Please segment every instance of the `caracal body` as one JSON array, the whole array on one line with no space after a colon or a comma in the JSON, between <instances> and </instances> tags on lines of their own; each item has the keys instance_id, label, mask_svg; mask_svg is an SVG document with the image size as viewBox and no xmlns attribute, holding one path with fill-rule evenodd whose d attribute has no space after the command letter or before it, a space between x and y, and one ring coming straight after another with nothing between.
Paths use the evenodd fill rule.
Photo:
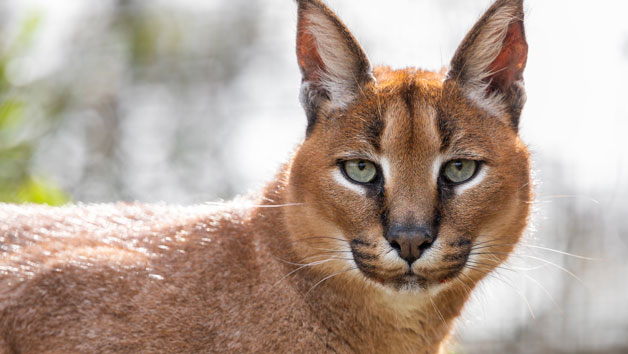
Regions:
<instances>
[{"instance_id":1,"label":"caracal body","mask_svg":"<svg viewBox=\"0 0 628 354\"><path fill-rule=\"evenodd\" d=\"M363 50L341 21L320 0L299 0L298 5L297 55L303 77L301 99L308 121L306 137L293 156L261 193L225 204L210 204L186 207L134 204L78 205L59 207L0 205L0 353L286 353L438 353L474 287L483 277L507 258L526 227L531 197L529 155L518 135L518 123L525 100L522 76L527 57L522 0L497 0L461 43L446 74L409 69L372 68Z\"/></svg>"}]
</instances>

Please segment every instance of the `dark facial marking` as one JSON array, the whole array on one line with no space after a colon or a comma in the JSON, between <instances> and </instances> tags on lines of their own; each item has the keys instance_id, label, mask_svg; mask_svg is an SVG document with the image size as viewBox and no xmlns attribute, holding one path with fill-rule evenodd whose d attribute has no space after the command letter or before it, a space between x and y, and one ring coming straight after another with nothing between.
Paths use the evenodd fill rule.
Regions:
<instances>
[{"instance_id":1,"label":"dark facial marking","mask_svg":"<svg viewBox=\"0 0 628 354\"><path fill-rule=\"evenodd\" d=\"M357 257L354 254L354 260L359 269L364 273L369 276L373 276L377 277L377 275L374 270L378 269L373 265L366 263L363 258Z\"/></svg>"},{"instance_id":2,"label":"dark facial marking","mask_svg":"<svg viewBox=\"0 0 628 354\"><path fill-rule=\"evenodd\" d=\"M452 198L455 194L454 189L451 184L447 183L441 176L442 174L443 173L439 172L438 183L437 181L439 200L439 206L438 204L439 209L441 209L444 203Z\"/></svg>"},{"instance_id":3,"label":"dark facial marking","mask_svg":"<svg viewBox=\"0 0 628 354\"><path fill-rule=\"evenodd\" d=\"M439 109L437 113L437 127L439 135L441 139L441 146L440 151L443 152L447 150L450 146L452 137L455 130L455 128L453 120L445 118L445 114Z\"/></svg>"},{"instance_id":4,"label":"dark facial marking","mask_svg":"<svg viewBox=\"0 0 628 354\"><path fill-rule=\"evenodd\" d=\"M407 107L409 118L410 116L410 132L414 132L414 124L415 104L414 106L415 98L415 93L416 89L414 81L409 81L406 86L404 94L401 96L403 97Z\"/></svg>"},{"instance_id":5,"label":"dark facial marking","mask_svg":"<svg viewBox=\"0 0 628 354\"><path fill-rule=\"evenodd\" d=\"M462 266L457 265L453 267L450 267L453 269L443 275L440 276L441 279L444 280L450 279L455 277L460 271L462 267Z\"/></svg>"},{"instance_id":6,"label":"dark facial marking","mask_svg":"<svg viewBox=\"0 0 628 354\"><path fill-rule=\"evenodd\" d=\"M450 242L450 246L453 247L463 248L468 247L471 245L471 240L465 239L458 239L460 240Z\"/></svg>"},{"instance_id":7,"label":"dark facial marking","mask_svg":"<svg viewBox=\"0 0 628 354\"><path fill-rule=\"evenodd\" d=\"M464 252L460 252L462 253L458 253L448 254L443 257L443 261L448 262L462 263L462 262L466 261L467 257L468 257L468 253Z\"/></svg>"},{"instance_id":8,"label":"dark facial marking","mask_svg":"<svg viewBox=\"0 0 628 354\"><path fill-rule=\"evenodd\" d=\"M355 248L352 248L353 256L354 254L354 259L367 260L376 260L377 258L377 256L370 254L369 254L362 252Z\"/></svg>"},{"instance_id":9,"label":"dark facial marking","mask_svg":"<svg viewBox=\"0 0 628 354\"><path fill-rule=\"evenodd\" d=\"M365 134L364 139L370 143L377 152L381 152L381 143L380 145L381 135L385 126L383 119L378 114L374 114L375 118L369 121L369 122L365 128Z\"/></svg>"},{"instance_id":10,"label":"dark facial marking","mask_svg":"<svg viewBox=\"0 0 628 354\"><path fill-rule=\"evenodd\" d=\"M378 202L378 206L380 211L381 209L380 216L380 220L382 225L383 233L383 237L388 234L390 228L390 224L388 216L388 211L383 203L384 203L383 199L380 206Z\"/></svg>"},{"instance_id":11,"label":"dark facial marking","mask_svg":"<svg viewBox=\"0 0 628 354\"><path fill-rule=\"evenodd\" d=\"M368 242L363 240L358 239L354 239L351 241L351 245L352 247L354 246L358 247L359 246L371 246L371 243Z\"/></svg>"}]
</instances>

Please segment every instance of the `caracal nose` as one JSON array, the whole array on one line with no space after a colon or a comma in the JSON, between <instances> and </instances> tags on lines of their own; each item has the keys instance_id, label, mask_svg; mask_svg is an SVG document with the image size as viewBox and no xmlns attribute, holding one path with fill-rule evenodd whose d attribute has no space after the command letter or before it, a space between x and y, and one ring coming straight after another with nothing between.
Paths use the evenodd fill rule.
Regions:
<instances>
[{"instance_id":1,"label":"caracal nose","mask_svg":"<svg viewBox=\"0 0 628 354\"><path fill-rule=\"evenodd\" d=\"M422 253L432 245L434 238L429 227L413 225L401 225L397 224L390 227L387 233L386 238L389 243L397 252L401 258L405 260L411 265L413 262L421 257Z\"/></svg>"}]
</instances>

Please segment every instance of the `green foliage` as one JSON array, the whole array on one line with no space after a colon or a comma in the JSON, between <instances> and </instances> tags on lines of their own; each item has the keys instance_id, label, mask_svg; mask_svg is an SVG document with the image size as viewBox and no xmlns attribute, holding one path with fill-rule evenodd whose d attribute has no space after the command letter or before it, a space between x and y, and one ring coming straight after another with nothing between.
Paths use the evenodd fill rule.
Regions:
<instances>
[{"instance_id":1,"label":"green foliage","mask_svg":"<svg viewBox=\"0 0 628 354\"><path fill-rule=\"evenodd\" d=\"M23 98L29 95L29 87L14 87L7 77L6 70L10 63L27 51L36 35L41 22L41 16L33 15L25 20L18 35L7 44L0 47L0 202L25 203L36 203L54 205L64 204L69 200L68 196L53 182L42 176L33 176L30 170L30 164L39 136L30 132L28 127L33 123L34 117L31 113L37 107L31 107L37 104L35 100L27 100Z\"/></svg>"},{"instance_id":2,"label":"green foliage","mask_svg":"<svg viewBox=\"0 0 628 354\"><path fill-rule=\"evenodd\" d=\"M0 103L0 131L4 132L9 131L18 127L24 115L24 110L25 106L24 102L14 99L9 98Z\"/></svg>"},{"instance_id":3,"label":"green foliage","mask_svg":"<svg viewBox=\"0 0 628 354\"><path fill-rule=\"evenodd\" d=\"M55 183L41 178L32 177L24 182L17 192L17 198L16 202L27 202L40 204L59 205L65 204L68 200L68 198Z\"/></svg>"}]
</instances>

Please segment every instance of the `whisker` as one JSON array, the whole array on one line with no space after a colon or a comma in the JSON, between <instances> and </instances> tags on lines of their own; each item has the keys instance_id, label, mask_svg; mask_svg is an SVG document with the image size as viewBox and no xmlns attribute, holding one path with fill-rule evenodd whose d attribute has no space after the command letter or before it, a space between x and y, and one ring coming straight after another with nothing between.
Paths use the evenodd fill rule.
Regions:
<instances>
[{"instance_id":1,"label":"whisker","mask_svg":"<svg viewBox=\"0 0 628 354\"><path fill-rule=\"evenodd\" d=\"M305 262L305 261L316 257L327 256L332 256L336 259L353 260L353 257L349 258L340 257L346 255L337 255L337 253L336 252L324 251L325 252L320 252L313 254L307 256L301 259L300 262Z\"/></svg>"},{"instance_id":2,"label":"whisker","mask_svg":"<svg viewBox=\"0 0 628 354\"><path fill-rule=\"evenodd\" d=\"M302 260L301 258L301 262L305 262L311 259L318 257L328 256L332 256L333 259L350 261L355 260L352 258L348 258L335 256L334 254L326 253L319 253L317 254L311 255L303 258Z\"/></svg>"},{"instance_id":3,"label":"whisker","mask_svg":"<svg viewBox=\"0 0 628 354\"><path fill-rule=\"evenodd\" d=\"M297 266L302 266L307 264L305 263L298 263L286 260L274 255L271 255L275 258L287 264ZM318 256L328 255L328 253L320 253L312 255L302 258L299 262L303 262L311 258ZM354 259L350 258L340 258L336 257L335 259L339 259L351 261Z\"/></svg>"},{"instance_id":4,"label":"whisker","mask_svg":"<svg viewBox=\"0 0 628 354\"><path fill-rule=\"evenodd\" d=\"M538 201L550 201L554 199L567 199L571 198L576 199L576 198L589 200L590 201L596 204L600 205L601 203L593 197L585 195L549 195L547 196L543 196L538 199Z\"/></svg>"},{"instance_id":5,"label":"whisker","mask_svg":"<svg viewBox=\"0 0 628 354\"><path fill-rule=\"evenodd\" d=\"M545 265L538 266L538 267L525 268L515 267L511 266L507 267L503 265L497 265L493 267L495 268L487 268L485 265L484 268L487 272L491 272L495 269L502 270L507 270L507 271L523 275L524 274L519 272L521 272L530 271L540 269L544 267ZM480 263L473 261L472 260L472 264L484 265L484 263Z\"/></svg>"},{"instance_id":6,"label":"whisker","mask_svg":"<svg viewBox=\"0 0 628 354\"><path fill-rule=\"evenodd\" d=\"M273 257L278 260L287 264L291 265L300 266L304 264L296 263L292 262L281 258L273 254L271 254L272 256Z\"/></svg>"},{"instance_id":7,"label":"whisker","mask_svg":"<svg viewBox=\"0 0 628 354\"><path fill-rule=\"evenodd\" d=\"M540 282L528 275L522 273L522 274L525 278L530 280L534 283L548 296L550 300L558 311L559 311L562 316L564 316L564 312L562 308L559 305L554 298L549 292Z\"/></svg>"},{"instance_id":8,"label":"whisker","mask_svg":"<svg viewBox=\"0 0 628 354\"><path fill-rule=\"evenodd\" d=\"M303 203L296 203L274 204L252 204L244 203L245 208L246 207L257 208L276 208L290 206L300 206L305 204ZM211 205L222 206L232 204L231 202L204 202L203 204L207 205Z\"/></svg>"},{"instance_id":9,"label":"whisker","mask_svg":"<svg viewBox=\"0 0 628 354\"><path fill-rule=\"evenodd\" d=\"M305 299L309 294L309 293L315 289L318 286L325 281L331 278L349 271L359 269L356 267L351 267L351 268L335 273L332 274L325 277L319 281L307 291L304 297Z\"/></svg>"},{"instance_id":10,"label":"whisker","mask_svg":"<svg viewBox=\"0 0 628 354\"><path fill-rule=\"evenodd\" d=\"M429 297L431 303L434 309L438 315L445 329L446 327L447 329L447 325L443 315L436 305L432 298L433 297Z\"/></svg>"},{"instance_id":11,"label":"whisker","mask_svg":"<svg viewBox=\"0 0 628 354\"><path fill-rule=\"evenodd\" d=\"M525 244L526 243L513 243L487 244L500 239L508 238L506 237L497 237L488 240L476 243L471 247L472 250L477 249L493 247L504 246L519 246L537 249L551 252L580 259L592 261L604 261L604 259L578 255L542 246Z\"/></svg>"},{"instance_id":12,"label":"whisker","mask_svg":"<svg viewBox=\"0 0 628 354\"><path fill-rule=\"evenodd\" d=\"M523 300L527 306L531 316L534 320L536 317L532 307L526 296L510 282L491 274L489 274L489 276L493 276L494 278L499 279L503 282L510 286Z\"/></svg>"},{"instance_id":13,"label":"whisker","mask_svg":"<svg viewBox=\"0 0 628 354\"><path fill-rule=\"evenodd\" d=\"M529 311L532 318L536 319L534 312L530 303L522 292L518 289L511 283L504 279L497 276L495 273L489 272L484 271L473 266L467 268L472 269L473 269L493 278L499 280L509 286L512 290L516 292L519 296L525 303Z\"/></svg>"},{"instance_id":14,"label":"whisker","mask_svg":"<svg viewBox=\"0 0 628 354\"><path fill-rule=\"evenodd\" d=\"M528 258L540 261L553 266L565 272L571 276L575 279L582 285L586 287L587 287L585 283L577 276L572 272L565 268L554 263L538 257L527 255L514 255L516 256Z\"/></svg>"},{"instance_id":15,"label":"whisker","mask_svg":"<svg viewBox=\"0 0 628 354\"><path fill-rule=\"evenodd\" d=\"M547 247L534 245L511 243L491 244L487 245L488 242L494 241L494 239L486 241L474 244L471 248L473 250L493 247L504 246L519 246L542 250L551 252L579 259L587 260L592 261L604 261L604 259L584 256L574 254L563 251L558 250Z\"/></svg>"},{"instance_id":16,"label":"whisker","mask_svg":"<svg viewBox=\"0 0 628 354\"><path fill-rule=\"evenodd\" d=\"M467 263L471 264L480 265L487 267L487 269L493 269L498 267L499 265L500 264L495 264L485 263L477 261L471 260L467 260ZM507 269L505 270L509 270L511 269Z\"/></svg>"},{"instance_id":17,"label":"whisker","mask_svg":"<svg viewBox=\"0 0 628 354\"><path fill-rule=\"evenodd\" d=\"M558 250L540 246L530 245L525 245L525 244L521 246L537 249L543 250L556 253L559 254L576 258L591 261L604 261L604 259L587 257L573 254Z\"/></svg>"},{"instance_id":18,"label":"whisker","mask_svg":"<svg viewBox=\"0 0 628 354\"><path fill-rule=\"evenodd\" d=\"M496 241L507 238L505 237L494 237L496 238L491 238L487 240L480 242L475 243L472 247L481 245Z\"/></svg>"},{"instance_id":19,"label":"whisker","mask_svg":"<svg viewBox=\"0 0 628 354\"><path fill-rule=\"evenodd\" d=\"M517 244L515 243L497 243L493 244L485 244L478 247L471 247L471 250L476 250L490 248L494 247L509 246L517 246Z\"/></svg>"},{"instance_id":20,"label":"whisker","mask_svg":"<svg viewBox=\"0 0 628 354\"><path fill-rule=\"evenodd\" d=\"M273 288L283 280L293 274L302 269L312 266L325 263L336 260L337 259L326 259L324 260L311 262L311 263L304 264L297 268L291 271L277 281L272 287Z\"/></svg>"},{"instance_id":21,"label":"whisker","mask_svg":"<svg viewBox=\"0 0 628 354\"><path fill-rule=\"evenodd\" d=\"M294 240L289 243L300 242L304 242L308 240L319 239L327 239L340 241L346 243L348 243L348 241L344 239L340 238L333 237L327 236L310 236L312 237L308 237Z\"/></svg>"},{"instance_id":22,"label":"whisker","mask_svg":"<svg viewBox=\"0 0 628 354\"><path fill-rule=\"evenodd\" d=\"M350 253L353 251L349 250L336 250L330 249L316 248L312 248L313 250L324 251L336 253Z\"/></svg>"},{"instance_id":23,"label":"whisker","mask_svg":"<svg viewBox=\"0 0 628 354\"><path fill-rule=\"evenodd\" d=\"M301 206L305 204L303 203L287 203L285 204L280 204L272 205L274 204L268 205L252 205L252 207L261 208L276 208L290 206Z\"/></svg>"},{"instance_id":24,"label":"whisker","mask_svg":"<svg viewBox=\"0 0 628 354\"><path fill-rule=\"evenodd\" d=\"M522 275L522 276L536 284L548 297L553 304L556 309L564 316L564 311L556 301L555 299L550 293L539 281L528 275L523 273L516 272L517 274ZM511 270L509 271L514 271L514 270L503 267L499 267L500 269ZM479 271L479 268L475 269ZM460 273L462 274L466 276L464 273ZM484 274L489 274L488 272Z\"/></svg>"},{"instance_id":25,"label":"whisker","mask_svg":"<svg viewBox=\"0 0 628 354\"><path fill-rule=\"evenodd\" d=\"M472 293L472 289L469 286L469 285L464 282L461 278L457 277L453 278L458 281L462 284L463 288L467 295L469 295ZM469 277L465 274L465 275L467 278Z\"/></svg>"},{"instance_id":26,"label":"whisker","mask_svg":"<svg viewBox=\"0 0 628 354\"><path fill-rule=\"evenodd\" d=\"M572 272L565 268L559 265L552 262L535 256L519 254L513 253L512 256L515 257L519 257L532 259L537 260L541 262L543 262L556 268L563 271L571 276L576 280L586 287L586 284L576 275ZM497 252L490 252L492 253L499 254L510 255L509 253ZM491 254L487 252L483 252L485 253L475 253L478 254Z\"/></svg>"}]
</instances>

